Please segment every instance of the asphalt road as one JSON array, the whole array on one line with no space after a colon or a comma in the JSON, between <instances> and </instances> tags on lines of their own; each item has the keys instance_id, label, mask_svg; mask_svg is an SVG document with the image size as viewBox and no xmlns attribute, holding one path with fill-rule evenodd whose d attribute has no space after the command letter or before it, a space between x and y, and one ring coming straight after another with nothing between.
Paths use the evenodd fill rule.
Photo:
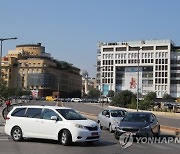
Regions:
<instances>
[{"instance_id":1,"label":"asphalt road","mask_svg":"<svg viewBox=\"0 0 180 154\"><path fill-rule=\"evenodd\" d=\"M3 154L55 154L59 153L68 154L91 154L95 153L102 154L145 154L143 153L150 154L157 154L161 153L166 154L172 153L170 154L178 154L180 150L180 144L175 143L165 144L160 144L162 143L156 144L148 144L138 143L134 142L131 146L125 149L121 147L119 143L114 138L113 134L109 133L106 129L102 131L102 136L101 141L93 144L81 143L75 143L70 146L64 146L60 145L57 141L37 139L26 139L22 142L14 142L11 138L7 140L7 136L4 136L4 138L0 137L0 153Z\"/></svg>"},{"instance_id":2,"label":"asphalt road","mask_svg":"<svg viewBox=\"0 0 180 154\"><path fill-rule=\"evenodd\" d=\"M170 154L179 154L180 150L180 143L158 143L160 144L141 143L133 142L132 146L125 148L125 149L121 147L119 143L114 137L114 135L106 130L102 130L101 141L97 142L93 144L81 143L75 143L70 146L64 146L60 145L57 141L48 140L36 139L25 139L24 141L20 142L14 142L11 138L6 135L2 133L0 135L0 154L54 154L60 153L65 154L90 154L94 153L103 154L145 154L143 153L150 154L157 154L161 153L166 154L172 153ZM95 108L85 105L79 105L79 108L83 106L83 110L88 109L85 112L92 110L97 113L99 112L99 108L93 109ZM27 104L38 104L42 105L47 103L48 102L32 102ZM71 102L69 105L70 106L77 109L78 108L73 106L77 106L77 105L73 104L72 106ZM52 103L48 103L49 105L55 105ZM164 135L163 135L160 137L168 137Z\"/></svg>"},{"instance_id":3,"label":"asphalt road","mask_svg":"<svg viewBox=\"0 0 180 154\"><path fill-rule=\"evenodd\" d=\"M79 111L90 113L98 115L102 110L106 108L107 107L100 107L99 105L95 105L92 103L93 104L86 103L88 104L84 103L64 103L64 105L75 109ZM161 116L157 116L161 125L164 125L172 127L176 127L180 128L180 119L176 118Z\"/></svg>"}]
</instances>

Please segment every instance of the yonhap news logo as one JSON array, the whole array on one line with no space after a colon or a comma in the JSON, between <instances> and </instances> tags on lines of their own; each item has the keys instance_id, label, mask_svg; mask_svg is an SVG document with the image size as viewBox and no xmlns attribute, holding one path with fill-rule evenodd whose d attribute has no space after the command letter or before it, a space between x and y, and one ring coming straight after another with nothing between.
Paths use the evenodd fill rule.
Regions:
<instances>
[{"instance_id":1,"label":"yonhap news logo","mask_svg":"<svg viewBox=\"0 0 180 154\"><path fill-rule=\"evenodd\" d=\"M126 148L131 146L133 143L133 137L131 132L126 132L128 133L122 133L124 134L120 135L119 140L119 142L122 148Z\"/></svg>"},{"instance_id":2,"label":"yonhap news logo","mask_svg":"<svg viewBox=\"0 0 180 154\"><path fill-rule=\"evenodd\" d=\"M133 137L133 134L130 132L126 132L128 133L122 133L124 134L120 135L119 139L119 143L122 148L127 148L133 145L133 141L135 141L136 144L140 144L138 143L143 144L171 144L169 143L179 144L180 146L180 137L175 137L171 136L165 137L161 136L163 137Z\"/></svg>"}]
</instances>

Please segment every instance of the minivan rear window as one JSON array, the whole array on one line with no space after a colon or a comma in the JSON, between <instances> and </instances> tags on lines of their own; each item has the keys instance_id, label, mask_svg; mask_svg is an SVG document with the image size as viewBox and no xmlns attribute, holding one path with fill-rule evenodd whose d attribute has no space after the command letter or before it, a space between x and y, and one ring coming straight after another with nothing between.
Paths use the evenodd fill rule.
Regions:
<instances>
[{"instance_id":1,"label":"minivan rear window","mask_svg":"<svg viewBox=\"0 0 180 154\"><path fill-rule=\"evenodd\" d=\"M20 117L25 117L25 114L26 108L17 108L12 112L11 116Z\"/></svg>"},{"instance_id":2,"label":"minivan rear window","mask_svg":"<svg viewBox=\"0 0 180 154\"><path fill-rule=\"evenodd\" d=\"M28 108L27 112L26 113L26 117L33 118L41 118L41 113L42 109L40 108Z\"/></svg>"}]
</instances>

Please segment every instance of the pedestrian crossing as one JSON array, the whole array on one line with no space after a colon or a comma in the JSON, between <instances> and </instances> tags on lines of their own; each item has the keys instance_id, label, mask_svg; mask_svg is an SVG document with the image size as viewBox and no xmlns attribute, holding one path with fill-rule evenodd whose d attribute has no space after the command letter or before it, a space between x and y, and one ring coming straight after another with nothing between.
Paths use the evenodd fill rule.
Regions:
<instances>
[{"instance_id":1,"label":"pedestrian crossing","mask_svg":"<svg viewBox=\"0 0 180 154\"><path fill-rule=\"evenodd\" d=\"M5 134L0 134L0 141L4 141L12 139L11 138L11 137Z\"/></svg>"},{"instance_id":2,"label":"pedestrian crossing","mask_svg":"<svg viewBox=\"0 0 180 154\"><path fill-rule=\"evenodd\" d=\"M5 127L0 127L0 141L5 140L9 140L11 137L6 134L5 135L4 128Z\"/></svg>"},{"instance_id":3,"label":"pedestrian crossing","mask_svg":"<svg viewBox=\"0 0 180 154\"><path fill-rule=\"evenodd\" d=\"M5 124L1 123L0 128L0 140L8 140L9 136L5 134L4 129L4 125Z\"/></svg>"}]
</instances>

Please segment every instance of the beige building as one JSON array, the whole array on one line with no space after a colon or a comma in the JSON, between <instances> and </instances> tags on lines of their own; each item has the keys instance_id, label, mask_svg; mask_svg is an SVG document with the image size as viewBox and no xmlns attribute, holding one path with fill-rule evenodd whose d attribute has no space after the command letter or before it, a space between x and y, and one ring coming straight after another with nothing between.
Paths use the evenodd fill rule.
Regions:
<instances>
[{"instance_id":1,"label":"beige building","mask_svg":"<svg viewBox=\"0 0 180 154\"><path fill-rule=\"evenodd\" d=\"M18 72L17 74L18 70L18 62L16 58L12 57L3 57L1 63L1 69L2 75L1 73L2 77L1 75L3 81L8 87L13 88L17 87L17 78Z\"/></svg>"},{"instance_id":2,"label":"beige building","mask_svg":"<svg viewBox=\"0 0 180 154\"><path fill-rule=\"evenodd\" d=\"M7 83L8 86L13 87L19 87L25 89L33 90L37 92L39 97L50 95L58 95L59 92L60 97L81 97L82 82L82 78L80 74L80 69L75 67L70 64L66 62L60 61L53 59L49 53L45 53L45 47L41 46L41 42L37 44L33 44L17 45L15 50L10 50L5 58L5 59L9 59L7 66L2 62L2 67L5 73L9 78L4 79Z\"/></svg>"}]
</instances>

